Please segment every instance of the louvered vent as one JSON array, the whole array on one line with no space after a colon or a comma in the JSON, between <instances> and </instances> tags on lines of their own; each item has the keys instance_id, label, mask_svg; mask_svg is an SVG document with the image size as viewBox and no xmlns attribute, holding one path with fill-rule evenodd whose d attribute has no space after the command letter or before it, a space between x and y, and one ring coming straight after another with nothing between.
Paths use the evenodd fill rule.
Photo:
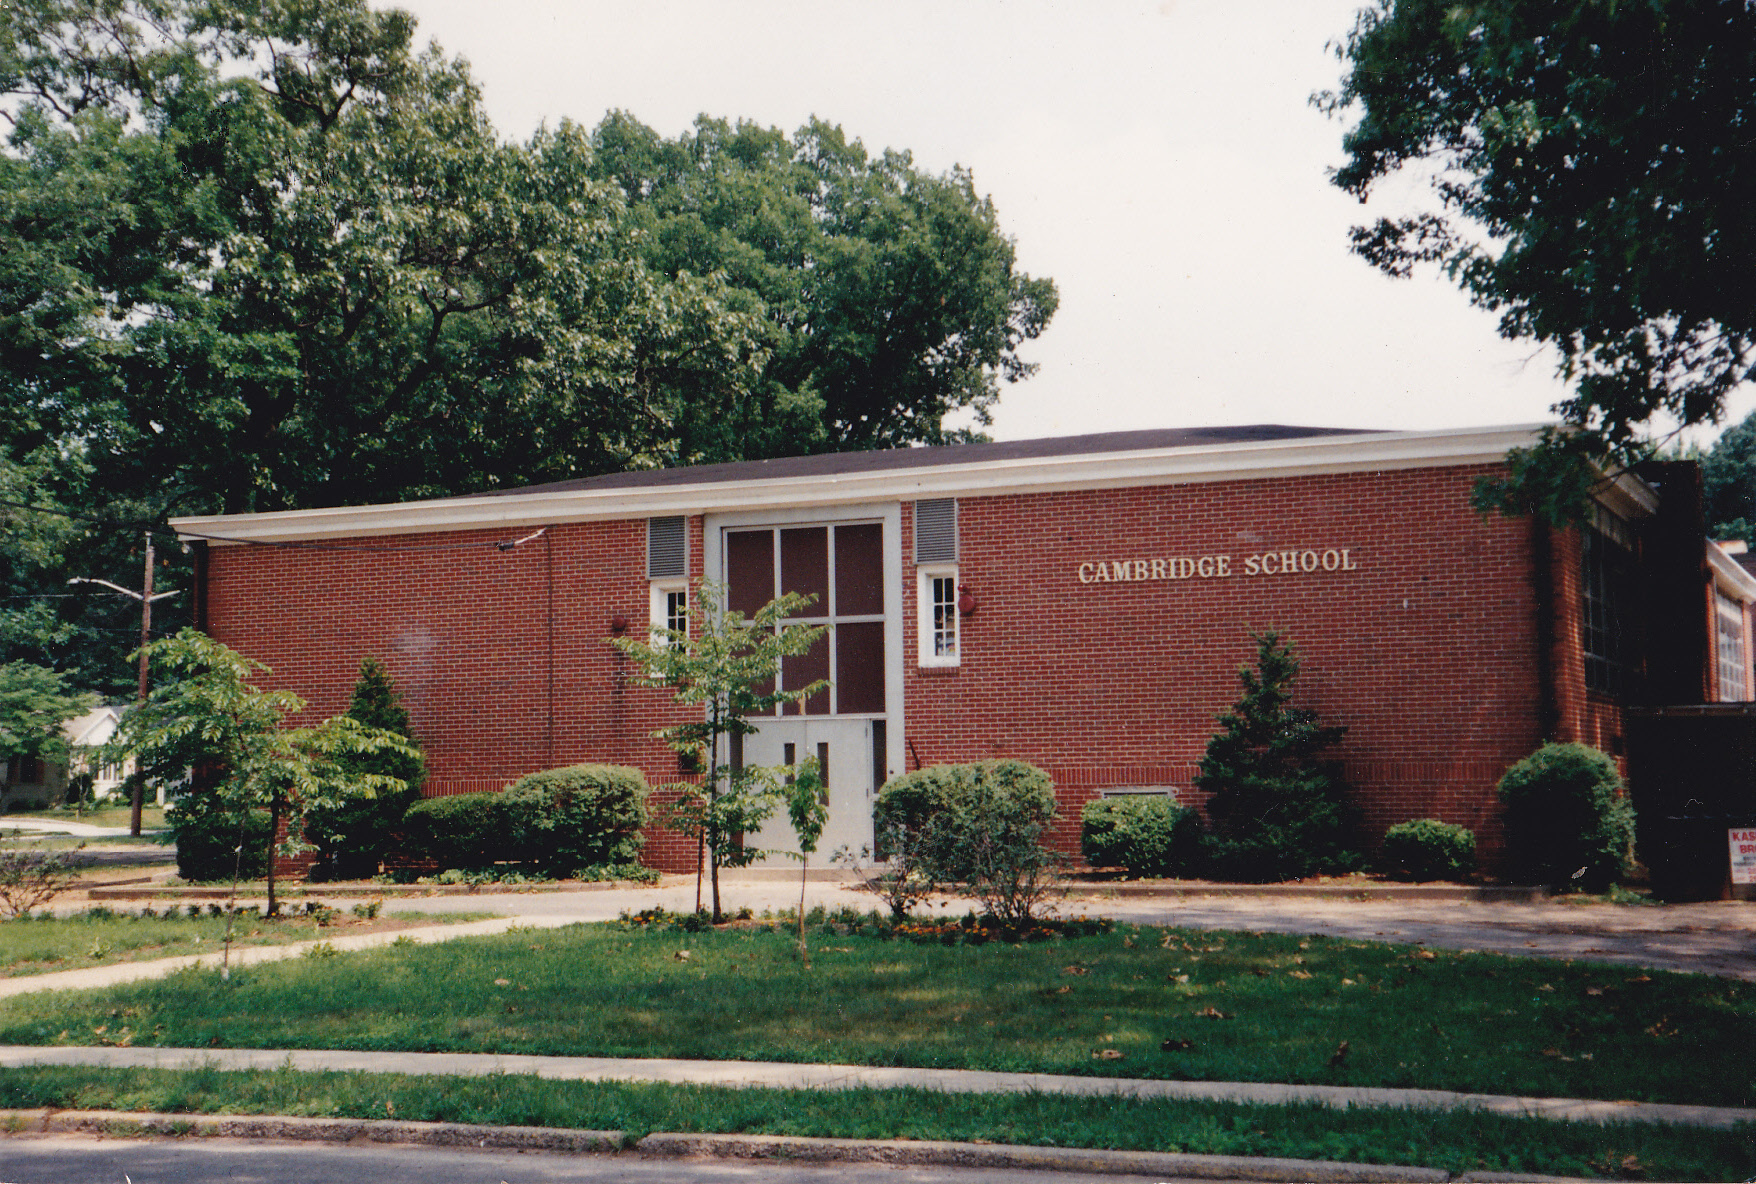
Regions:
<instances>
[{"instance_id":1,"label":"louvered vent","mask_svg":"<svg viewBox=\"0 0 1756 1184\"><path fill-rule=\"evenodd\" d=\"M648 575L649 579L679 578L686 575L686 539L684 518L679 516L649 518L648 523Z\"/></svg>"},{"instance_id":2,"label":"louvered vent","mask_svg":"<svg viewBox=\"0 0 1756 1184\"><path fill-rule=\"evenodd\" d=\"M957 500L948 498L915 501L915 562L919 564L956 562L958 558L957 517Z\"/></svg>"}]
</instances>

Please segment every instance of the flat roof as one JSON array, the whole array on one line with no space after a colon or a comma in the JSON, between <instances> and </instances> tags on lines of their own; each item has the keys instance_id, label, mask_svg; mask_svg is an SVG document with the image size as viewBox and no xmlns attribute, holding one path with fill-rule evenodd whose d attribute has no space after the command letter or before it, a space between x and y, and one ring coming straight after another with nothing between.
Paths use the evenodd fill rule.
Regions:
<instances>
[{"instance_id":1,"label":"flat roof","mask_svg":"<svg viewBox=\"0 0 1756 1184\"><path fill-rule=\"evenodd\" d=\"M1393 431L1266 424L1103 433L1029 440L841 453L609 474L532 486L403 503L170 519L180 537L220 544L300 544L332 539L479 529L506 529L659 516L741 512L778 513L830 507L871 507L900 500L1131 487L1429 467L1500 463L1510 448L1534 444L1545 424Z\"/></svg>"},{"instance_id":2,"label":"flat roof","mask_svg":"<svg viewBox=\"0 0 1756 1184\"><path fill-rule=\"evenodd\" d=\"M710 464L608 474L480 493L485 497L587 490L630 489L808 477L827 477L951 465L1089 455L1338 436L1376 434L1374 430L1265 424L1221 427L1140 430L1030 439L818 454L762 460Z\"/></svg>"}]
</instances>

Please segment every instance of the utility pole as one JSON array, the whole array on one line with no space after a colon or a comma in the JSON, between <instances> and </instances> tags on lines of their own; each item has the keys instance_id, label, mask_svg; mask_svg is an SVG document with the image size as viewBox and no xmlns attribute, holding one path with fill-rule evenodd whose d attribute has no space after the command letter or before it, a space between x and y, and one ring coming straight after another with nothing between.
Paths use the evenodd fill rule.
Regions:
<instances>
[{"instance_id":1,"label":"utility pole","mask_svg":"<svg viewBox=\"0 0 1756 1184\"><path fill-rule=\"evenodd\" d=\"M67 580L70 585L83 583L98 584L140 601L142 610L138 667L138 703L143 705L148 695L149 662L146 648L150 641L151 617L151 606L154 601L178 595L180 591L170 591L154 595L154 548L151 530L144 532L144 562L143 591L138 593L103 579L75 578ZM142 834L142 821L144 788L142 780L137 777L133 779L130 834L136 838Z\"/></svg>"}]
</instances>

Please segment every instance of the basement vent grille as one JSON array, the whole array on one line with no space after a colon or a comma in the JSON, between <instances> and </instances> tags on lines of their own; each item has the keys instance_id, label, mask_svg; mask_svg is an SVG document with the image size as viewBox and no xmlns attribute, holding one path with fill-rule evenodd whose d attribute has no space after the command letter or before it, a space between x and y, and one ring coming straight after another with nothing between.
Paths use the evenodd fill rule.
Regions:
<instances>
[{"instance_id":1,"label":"basement vent grille","mask_svg":"<svg viewBox=\"0 0 1756 1184\"><path fill-rule=\"evenodd\" d=\"M919 564L940 563L954 563L958 561L957 500L946 498L915 501L915 562Z\"/></svg>"},{"instance_id":2,"label":"basement vent grille","mask_svg":"<svg viewBox=\"0 0 1756 1184\"><path fill-rule=\"evenodd\" d=\"M686 548L685 521L682 516L648 518L648 579L680 578L686 575Z\"/></svg>"}]
</instances>

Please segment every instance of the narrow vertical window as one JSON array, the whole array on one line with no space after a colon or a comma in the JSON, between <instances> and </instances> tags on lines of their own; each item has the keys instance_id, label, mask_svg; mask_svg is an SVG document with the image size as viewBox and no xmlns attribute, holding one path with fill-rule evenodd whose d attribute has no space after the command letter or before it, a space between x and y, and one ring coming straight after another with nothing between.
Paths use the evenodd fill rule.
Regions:
<instances>
[{"instance_id":1,"label":"narrow vertical window","mask_svg":"<svg viewBox=\"0 0 1756 1184\"><path fill-rule=\"evenodd\" d=\"M662 647L671 644L673 633L687 632L688 595L687 590L687 538L684 518L680 516L648 518L648 576L650 583L649 616L652 644Z\"/></svg>"},{"instance_id":2,"label":"narrow vertical window","mask_svg":"<svg viewBox=\"0 0 1756 1184\"><path fill-rule=\"evenodd\" d=\"M935 566L918 568L919 663L923 666L956 666L960 660L957 569L951 567Z\"/></svg>"},{"instance_id":3,"label":"narrow vertical window","mask_svg":"<svg viewBox=\"0 0 1756 1184\"><path fill-rule=\"evenodd\" d=\"M1727 702L1745 701L1748 697L1745 686L1745 645L1743 604L1716 590L1715 596L1717 613L1718 701Z\"/></svg>"}]
</instances>

